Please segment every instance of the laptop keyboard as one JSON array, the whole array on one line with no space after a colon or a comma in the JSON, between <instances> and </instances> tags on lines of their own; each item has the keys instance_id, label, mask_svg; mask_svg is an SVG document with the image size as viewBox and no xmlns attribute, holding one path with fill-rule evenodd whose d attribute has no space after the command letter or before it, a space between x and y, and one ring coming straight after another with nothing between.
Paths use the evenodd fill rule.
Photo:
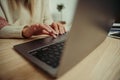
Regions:
<instances>
[{"instance_id":1,"label":"laptop keyboard","mask_svg":"<svg viewBox=\"0 0 120 80\"><path fill-rule=\"evenodd\" d=\"M34 51L33 51L29 53L38 59L44 62L50 66L54 68L58 67L60 59L64 44L64 42L61 42L57 43L44 47Z\"/></svg>"}]
</instances>

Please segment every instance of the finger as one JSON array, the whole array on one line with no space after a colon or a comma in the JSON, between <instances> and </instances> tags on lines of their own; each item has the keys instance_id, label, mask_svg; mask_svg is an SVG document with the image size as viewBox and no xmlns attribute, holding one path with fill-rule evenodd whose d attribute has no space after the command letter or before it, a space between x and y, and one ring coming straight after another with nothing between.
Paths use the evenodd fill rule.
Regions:
<instances>
[{"instance_id":1,"label":"finger","mask_svg":"<svg viewBox=\"0 0 120 80\"><path fill-rule=\"evenodd\" d=\"M53 31L47 26L43 24L40 24L39 27L44 30L45 30L50 33Z\"/></svg>"},{"instance_id":2,"label":"finger","mask_svg":"<svg viewBox=\"0 0 120 80\"><path fill-rule=\"evenodd\" d=\"M39 24L34 24L36 25L31 25L31 30L33 33L33 35L37 35L46 34L54 37L55 38L57 37L55 36L57 35L53 34L52 30L53 31L52 29L45 25Z\"/></svg>"},{"instance_id":3,"label":"finger","mask_svg":"<svg viewBox=\"0 0 120 80\"><path fill-rule=\"evenodd\" d=\"M66 31L65 26L63 24L59 23L59 24L63 29L63 33L67 32Z\"/></svg>"},{"instance_id":4,"label":"finger","mask_svg":"<svg viewBox=\"0 0 120 80\"><path fill-rule=\"evenodd\" d=\"M64 26L63 27L64 33L66 33L66 30Z\"/></svg>"},{"instance_id":5,"label":"finger","mask_svg":"<svg viewBox=\"0 0 120 80\"><path fill-rule=\"evenodd\" d=\"M52 34L53 38L57 38L58 37L54 34Z\"/></svg>"},{"instance_id":6,"label":"finger","mask_svg":"<svg viewBox=\"0 0 120 80\"><path fill-rule=\"evenodd\" d=\"M61 26L63 29L63 33L67 32L66 31L65 27L63 26L65 25L61 25Z\"/></svg>"},{"instance_id":7,"label":"finger","mask_svg":"<svg viewBox=\"0 0 120 80\"><path fill-rule=\"evenodd\" d=\"M45 24L45 26L46 26L52 31L50 32L57 35L57 32L49 26Z\"/></svg>"},{"instance_id":8,"label":"finger","mask_svg":"<svg viewBox=\"0 0 120 80\"><path fill-rule=\"evenodd\" d=\"M42 34L45 34L50 35L50 33L48 31L44 30L42 30Z\"/></svg>"},{"instance_id":9,"label":"finger","mask_svg":"<svg viewBox=\"0 0 120 80\"><path fill-rule=\"evenodd\" d=\"M57 37L55 34L49 33L45 30L43 30L42 33L48 35L49 35L55 38Z\"/></svg>"},{"instance_id":10,"label":"finger","mask_svg":"<svg viewBox=\"0 0 120 80\"><path fill-rule=\"evenodd\" d=\"M59 34L58 25L56 23L52 23L51 27L58 33L56 34Z\"/></svg>"},{"instance_id":11,"label":"finger","mask_svg":"<svg viewBox=\"0 0 120 80\"><path fill-rule=\"evenodd\" d=\"M65 34L67 32L64 25L61 24L62 27Z\"/></svg>"},{"instance_id":12,"label":"finger","mask_svg":"<svg viewBox=\"0 0 120 80\"><path fill-rule=\"evenodd\" d=\"M51 34L56 34L58 33L49 26L45 24L40 26L42 27L41 28L46 30L47 31Z\"/></svg>"},{"instance_id":13,"label":"finger","mask_svg":"<svg viewBox=\"0 0 120 80\"><path fill-rule=\"evenodd\" d=\"M58 24L59 28L59 30L60 34L66 33L64 31L64 27L60 24Z\"/></svg>"}]
</instances>

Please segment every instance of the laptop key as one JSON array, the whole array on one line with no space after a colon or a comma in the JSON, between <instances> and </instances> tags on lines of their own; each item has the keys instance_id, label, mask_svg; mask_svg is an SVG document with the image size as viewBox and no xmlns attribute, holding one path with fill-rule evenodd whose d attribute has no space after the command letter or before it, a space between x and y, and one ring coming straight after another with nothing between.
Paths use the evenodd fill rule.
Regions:
<instances>
[{"instance_id":1,"label":"laptop key","mask_svg":"<svg viewBox=\"0 0 120 80\"><path fill-rule=\"evenodd\" d=\"M59 62L63 48L64 44L64 42L58 42L60 43L56 43L42 48L31 52L29 53L38 59L44 62L48 65L54 68L56 68L59 64Z\"/></svg>"}]
</instances>

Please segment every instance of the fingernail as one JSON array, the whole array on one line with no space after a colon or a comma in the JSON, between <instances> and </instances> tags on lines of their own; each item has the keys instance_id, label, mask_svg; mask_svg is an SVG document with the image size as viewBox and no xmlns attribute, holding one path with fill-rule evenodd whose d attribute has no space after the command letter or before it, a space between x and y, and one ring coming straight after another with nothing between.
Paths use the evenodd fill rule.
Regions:
<instances>
[{"instance_id":1,"label":"fingernail","mask_svg":"<svg viewBox=\"0 0 120 80\"><path fill-rule=\"evenodd\" d=\"M58 34L55 30L54 33L54 34Z\"/></svg>"},{"instance_id":2,"label":"fingernail","mask_svg":"<svg viewBox=\"0 0 120 80\"><path fill-rule=\"evenodd\" d=\"M56 38L57 36L53 34L53 37Z\"/></svg>"}]
</instances>

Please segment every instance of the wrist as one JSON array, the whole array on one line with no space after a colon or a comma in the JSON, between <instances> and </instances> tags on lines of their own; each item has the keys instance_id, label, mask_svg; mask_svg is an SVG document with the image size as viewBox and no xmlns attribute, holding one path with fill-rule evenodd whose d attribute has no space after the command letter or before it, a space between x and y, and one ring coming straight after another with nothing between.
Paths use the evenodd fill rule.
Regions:
<instances>
[{"instance_id":1,"label":"wrist","mask_svg":"<svg viewBox=\"0 0 120 80\"><path fill-rule=\"evenodd\" d=\"M30 35L29 28L29 26L27 25L23 28L22 32L22 36L25 38L29 38L33 35Z\"/></svg>"}]
</instances>

